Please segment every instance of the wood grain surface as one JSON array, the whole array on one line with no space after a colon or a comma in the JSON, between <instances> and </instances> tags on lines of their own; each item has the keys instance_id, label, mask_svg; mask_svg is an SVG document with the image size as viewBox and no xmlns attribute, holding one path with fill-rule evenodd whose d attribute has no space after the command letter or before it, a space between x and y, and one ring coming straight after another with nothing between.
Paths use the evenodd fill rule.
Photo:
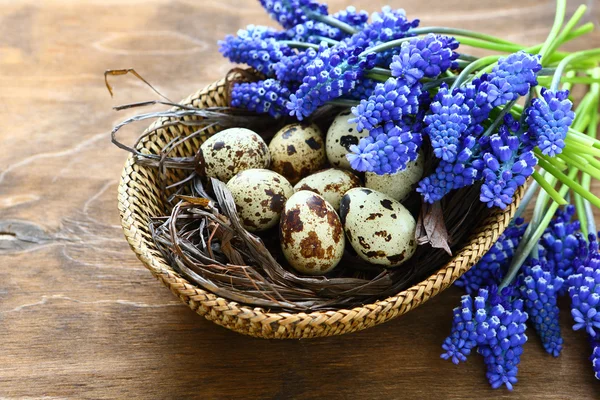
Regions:
<instances>
[{"instance_id":1,"label":"wood grain surface","mask_svg":"<svg viewBox=\"0 0 600 400\"><path fill-rule=\"evenodd\" d=\"M0 398L118 398L283 399L287 398L436 399L504 398L521 399L600 399L600 384L592 377L585 334L570 331L569 313L562 312L565 350L558 360L547 355L531 330L514 392L489 390L481 357L475 355L464 365L456 366L439 358L441 344L450 327L452 308L458 304L461 291L452 289L398 320L360 333L317 340L295 341L268 341L240 336L202 319L177 300L144 269L127 246L120 229L116 201L117 182L126 154L109 144L110 127L137 111L113 112L114 105L156 98L143 84L131 78L114 79L116 94L112 100L103 85L104 69L133 67L170 98L179 99L223 76L231 66L218 54L216 40L250 23L271 24L255 0L96 0L86 1L64 0L24 1L0 0L0 303ZM532 45L543 40L553 19L554 6L551 1L531 0L500 2L493 0L432 1L356 0L355 6L372 11L386 3L407 9L409 16L421 18L423 25L446 25L480 30ZM570 46L574 49L600 46L600 35L594 34ZM130 141L145 127L140 125L123 135ZM331 10L346 7L347 1L331 0ZM594 12L585 19L595 20Z\"/></svg>"}]
</instances>

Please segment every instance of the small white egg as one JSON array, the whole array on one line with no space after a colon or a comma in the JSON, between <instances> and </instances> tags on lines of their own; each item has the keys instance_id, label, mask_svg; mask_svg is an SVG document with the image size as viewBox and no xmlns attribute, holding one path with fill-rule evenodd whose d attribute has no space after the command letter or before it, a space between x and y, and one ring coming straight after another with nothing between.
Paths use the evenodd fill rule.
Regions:
<instances>
[{"instance_id":1,"label":"small white egg","mask_svg":"<svg viewBox=\"0 0 600 400\"><path fill-rule=\"evenodd\" d=\"M340 209L340 216L343 223L346 235L350 243L358 255L363 259L368 262L386 267L395 267L401 265L412 257L416 250L417 246L415 238L416 222L408 210L399 202L382 193L366 188L354 188L347 192L342 199Z\"/></svg>"},{"instance_id":2,"label":"small white egg","mask_svg":"<svg viewBox=\"0 0 600 400\"><path fill-rule=\"evenodd\" d=\"M353 188L362 186L360 179L355 175L348 171L340 169L330 168L311 175L303 179L294 186L294 191L306 190L311 191L320 195L337 211L339 210L340 201L345 193L349 190Z\"/></svg>"},{"instance_id":3,"label":"small white egg","mask_svg":"<svg viewBox=\"0 0 600 400\"><path fill-rule=\"evenodd\" d=\"M207 177L213 177L226 182L239 172L249 169L256 168L268 168L270 163L270 156L268 147L262 138L256 133L248 129L242 128L230 128L216 134L207 139L200 147L201 167Z\"/></svg>"},{"instance_id":4,"label":"small white egg","mask_svg":"<svg viewBox=\"0 0 600 400\"><path fill-rule=\"evenodd\" d=\"M350 110L346 110L338 115L332 123L327 133L326 142L326 153L330 164L334 167L350 170L351 168L346 156L350 151L350 146L359 144L360 139L369 136L369 132L365 130L358 132L355 123L351 123L347 120L354 118Z\"/></svg>"},{"instance_id":5,"label":"small white egg","mask_svg":"<svg viewBox=\"0 0 600 400\"><path fill-rule=\"evenodd\" d=\"M290 197L286 203L281 217L280 230L281 248L286 259L292 267L303 274L312 275L322 275L332 270L340 261L344 252L345 239L341 221L331 205L326 202L324 198L312 192L306 191L299 191Z\"/></svg>"},{"instance_id":6,"label":"small white egg","mask_svg":"<svg viewBox=\"0 0 600 400\"><path fill-rule=\"evenodd\" d=\"M272 159L271 169L281 174L294 184L304 177L323 168L326 162L326 158L325 147L320 129L314 124L309 125L297 123L285 126L274 136L269 145L269 149Z\"/></svg>"},{"instance_id":7,"label":"small white egg","mask_svg":"<svg viewBox=\"0 0 600 400\"><path fill-rule=\"evenodd\" d=\"M232 193L241 222L248 231L255 232L264 231L276 225L279 220L285 204L288 198L292 196L294 192L290 183L282 176L272 171L264 169L248 169L237 174L226 184L231 193Z\"/></svg>"},{"instance_id":8,"label":"small white egg","mask_svg":"<svg viewBox=\"0 0 600 400\"><path fill-rule=\"evenodd\" d=\"M415 185L422 178L424 169L424 157L420 151L415 161L409 162L404 170L391 174L378 175L372 172L365 173L365 186L372 189L383 193L401 202L404 201L413 190Z\"/></svg>"}]
</instances>

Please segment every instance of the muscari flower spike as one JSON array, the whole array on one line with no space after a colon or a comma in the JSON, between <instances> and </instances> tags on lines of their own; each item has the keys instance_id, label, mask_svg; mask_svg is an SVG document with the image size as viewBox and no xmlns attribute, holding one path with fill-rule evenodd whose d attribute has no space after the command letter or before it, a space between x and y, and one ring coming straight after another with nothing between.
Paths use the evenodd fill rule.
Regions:
<instances>
[{"instance_id":1,"label":"muscari flower spike","mask_svg":"<svg viewBox=\"0 0 600 400\"><path fill-rule=\"evenodd\" d=\"M479 91L484 92L489 103L494 107L504 105L528 93L531 87L537 85L537 74L542 68L539 55L532 55L523 51L519 51L506 57L500 58L497 65L495 66L485 82L481 82Z\"/></svg>"},{"instance_id":2,"label":"muscari flower spike","mask_svg":"<svg viewBox=\"0 0 600 400\"><path fill-rule=\"evenodd\" d=\"M273 117L278 118L285 114L287 110L286 105L291 92L278 81L273 79L269 79L264 81L247 83L238 83L233 86L231 94L231 107L244 108L250 111L253 111L259 114L267 113Z\"/></svg>"},{"instance_id":3,"label":"muscari flower spike","mask_svg":"<svg viewBox=\"0 0 600 400\"><path fill-rule=\"evenodd\" d=\"M313 0L259 0L261 4L273 19L286 29L289 29L308 20L307 11L314 12L323 15L328 15L328 10L326 5Z\"/></svg>"},{"instance_id":4,"label":"muscari flower spike","mask_svg":"<svg viewBox=\"0 0 600 400\"><path fill-rule=\"evenodd\" d=\"M529 134L533 139L543 154L553 157L561 153L565 145L564 141L569 129L575 118L575 114L572 110L572 102L568 99L569 91L558 91L556 92L543 88L541 92L543 97L533 99L531 106L527 108L525 121L529 126Z\"/></svg>"},{"instance_id":5,"label":"muscari flower spike","mask_svg":"<svg viewBox=\"0 0 600 400\"><path fill-rule=\"evenodd\" d=\"M367 23L369 18L369 13L363 10L358 11L354 6L348 6L346 9L338 11L338 12L332 15L332 17L338 20L358 29L363 29Z\"/></svg>"},{"instance_id":6,"label":"muscari flower spike","mask_svg":"<svg viewBox=\"0 0 600 400\"><path fill-rule=\"evenodd\" d=\"M527 315L523 310L523 302L519 300L513 300L513 288L507 288L500 293L495 286L488 289L480 289L477 296L473 299L470 295L463 296L460 307L454 310L454 318L450 336L447 337L442 346L445 352L440 356L444 359L449 359L456 364L465 360L475 347L484 358L488 371L486 375L493 388L498 388L505 384L510 391L517 381L516 377L523 345L528 340L525 334Z\"/></svg>"},{"instance_id":7,"label":"muscari flower spike","mask_svg":"<svg viewBox=\"0 0 600 400\"><path fill-rule=\"evenodd\" d=\"M409 42L403 42L398 54L393 56L390 66L392 76L403 79L411 86L423 78L434 78L449 69L454 69L458 67L458 63L455 61L459 56L454 50L458 49L459 43L454 38L440 35L430 34L424 37L411 39Z\"/></svg>"},{"instance_id":8,"label":"muscari flower spike","mask_svg":"<svg viewBox=\"0 0 600 400\"><path fill-rule=\"evenodd\" d=\"M349 48L341 44L325 50L310 64L306 68L307 74L296 93L291 95L288 104L289 114L301 120L309 116L320 106L333 99L344 96L356 88L356 83L362 78L364 71L374 67L375 54L369 54L361 60L358 56L364 51L360 48Z\"/></svg>"},{"instance_id":9,"label":"muscari flower spike","mask_svg":"<svg viewBox=\"0 0 600 400\"><path fill-rule=\"evenodd\" d=\"M379 12L373 13L371 17L371 22L365 25L363 30L345 40L350 47L356 47L367 48L375 46L382 43L406 37L413 36L410 30L419 26L419 20L408 21L404 10L400 9L396 9L386 6ZM379 53L376 56L377 65L387 67L390 65L393 55L397 52L393 49Z\"/></svg>"},{"instance_id":10,"label":"muscari flower spike","mask_svg":"<svg viewBox=\"0 0 600 400\"><path fill-rule=\"evenodd\" d=\"M571 313L575 323L572 328L576 330L584 329L592 338L596 339L600 337L600 254L598 251L598 243L595 235L589 234L589 252L586 259L576 259L576 273L572 274L568 279L568 283L569 287L568 292L572 302L571 309Z\"/></svg>"},{"instance_id":11,"label":"muscari flower spike","mask_svg":"<svg viewBox=\"0 0 600 400\"><path fill-rule=\"evenodd\" d=\"M274 71L277 78L280 81L287 84L301 84L307 73L307 67L323 52L330 47L324 42L322 42L317 50L310 48L305 51L284 58L274 65Z\"/></svg>"},{"instance_id":12,"label":"muscari flower spike","mask_svg":"<svg viewBox=\"0 0 600 400\"><path fill-rule=\"evenodd\" d=\"M416 190L423 196L424 201L432 204L440 200L448 193L453 190L472 185L481 178L481 173L483 168L483 164L480 155L480 146L477 140L473 136L469 136L462 140L461 149L454 162L441 160L433 174L425 178L420 181Z\"/></svg>"},{"instance_id":13,"label":"muscari flower spike","mask_svg":"<svg viewBox=\"0 0 600 400\"><path fill-rule=\"evenodd\" d=\"M456 281L455 285L464 289L467 294L471 294L476 293L479 289L490 286L499 284L505 275L512 260L514 253L520 242L527 226L528 225L523 223L523 219L518 218L504 232L485 255L469 270Z\"/></svg>"},{"instance_id":14,"label":"muscari flower spike","mask_svg":"<svg viewBox=\"0 0 600 400\"><path fill-rule=\"evenodd\" d=\"M389 123L385 125L374 129L369 132L369 137L361 139L358 145L354 145L350 147L350 152L347 156L348 161L353 169L362 172L366 171L375 173L379 175L388 174L392 174L400 170L405 169L408 162L413 161L417 158L419 150L422 144L422 135L411 131L411 126L406 124L396 125Z\"/></svg>"},{"instance_id":15,"label":"muscari flower spike","mask_svg":"<svg viewBox=\"0 0 600 400\"><path fill-rule=\"evenodd\" d=\"M484 181L481 188L480 200L490 208L494 206L504 209L511 203L517 188L525 183L528 177L533 174L537 161L532 149L522 146L520 139L511 132L509 126L514 126L515 121L511 114L506 114L505 119L505 124L501 126L498 133L491 136L489 140L489 150L482 155L485 166L482 175ZM518 130L518 122L515 129Z\"/></svg>"},{"instance_id":16,"label":"muscari flower spike","mask_svg":"<svg viewBox=\"0 0 600 400\"><path fill-rule=\"evenodd\" d=\"M324 23L312 20L308 20L289 29L278 34L277 39L319 44L323 37L334 40L339 41L348 36L347 34L338 29Z\"/></svg>"},{"instance_id":17,"label":"muscari flower spike","mask_svg":"<svg viewBox=\"0 0 600 400\"><path fill-rule=\"evenodd\" d=\"M402 79L389 78L385 83L377 84L373 93L367 100L363 99L358 106L351 108L355 117L349 121L356 123L359 132L365 129L372 130L378 126L391 122L399 124L404 116L417 113L419 108L419 99L421 92L421 85L409 85Z\"/></svg>"},{"instance_id":18,"label":"muscari flower spike","mask_svg":"<svg viewBox=\"0 0 600 400\"><path fill-rule=\"evenodd\" d=\"M522 274L520 278L521 283L519 289L525 306L525 310L529 316L529 321L533 324L534 328L541 340L545 350L555 357L559 356L563 346L563 340L560 329L559 322L559 309L557 305L557 299L561 288L564 282L562 278L552 275L544 261L533 259L528 259L522 270Z\"/></svg>"},{"instance_id":19,"label":"muscari flower spike","mask_svg":"<svg viewBox=\"0 0 600 400\"><path fill-rule=\"evenodd\" d=\"M249 26L244 30L239 30L237 36L229 35L223 41L219 41L219 51L232 62L246 64L252 67L268 76L274 76L274 64L280 61L284 58L293 54L292 49L285 45L283 45L271 36L272 32L269 28L253 26Z\"/></svg>"},{"instance_id":20,"label":"muscari flower spike","mask_svg":"<svg viewBox=\"0 0 600 400\"><path fill-rule=\"evenodd\" d=\"M471 122L470 110L465 101L465 96L461 93L452 93L447 85L443 84L436 95L430 107L431 113L423 118L426 126L425 132L429 135L435 156L449 163L454 162L460 150L459 146L464 133Z\"/></svg>"},{"instance_id":21,"label":"muscari flower spike","mask_svg":"<svg viewBox=\"0 0 600 400\"><path fill-rule=\"evenodd\" d=\"M548 227L539 242L545 250L545 256L548 267L552 274L561 278L566 281L570 275L575 272L574 267L576 260L585 259L587 256L588 247L587 243L580 232L580 221L570 221L575 213L575 207L569 204L567 207L559 208L552 222ZM566 294L569 285L563 285L559 293L562 295Z\"/></svg>"}]
</instances>

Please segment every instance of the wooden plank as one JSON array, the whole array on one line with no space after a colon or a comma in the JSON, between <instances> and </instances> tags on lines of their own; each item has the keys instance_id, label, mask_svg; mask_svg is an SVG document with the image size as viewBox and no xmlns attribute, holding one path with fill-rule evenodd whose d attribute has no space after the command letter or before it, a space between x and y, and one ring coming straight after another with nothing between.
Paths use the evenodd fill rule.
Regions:
<instances>
[{"instance_id":1,"label":"wooden plank","mask_svg":"<svg viewBox=\"0 0 600 400\"><path fill-rule=\"evenodd\" d=\"M475 356L467 364L457 367L440 359L440 345L449 329L452 309L459 302L460 290L451 289L399 320L356 334L317 340L295 341L267 341L243 337L216 326L194 314L151 277L130 251L120 230L115 198L118 178L126 155L109 144L111 126L137 111L113 112L113 105L156 98L148 88L131 78L114 79L115 99L111 99L103 85L102 72L108 68L133 67L170 98L178 99L223 76L231 66L218 55L216 40L248 24L272 24L256 2L247 0L195 1L50 0L46 1L0 1L0 200L0 268L3 278L0 282L0 398L98 398L306 398L508 398L508 392L488 389L481 357ZM452 0L432 6L423 1L409 0L399 4L425 25L448 25L480 30L529 44L543 40L553 17L553 5L550 1L525 0L508 4L492 1ZM600 397L599 386L593 377L587 356L589 351L584 335L570 331L569 314L563 313L565 351L557 361L544 353L535 335L530 334L513 398L588 399ZM577 48L600 46L597 33L571 46ZM374 10L387 2L383 0L355 1L357 7ZM132 141L143 125L125 131L123 138ZM344 7L346 1L330 1L331 10Z\"/></svg>"}]
</instances>

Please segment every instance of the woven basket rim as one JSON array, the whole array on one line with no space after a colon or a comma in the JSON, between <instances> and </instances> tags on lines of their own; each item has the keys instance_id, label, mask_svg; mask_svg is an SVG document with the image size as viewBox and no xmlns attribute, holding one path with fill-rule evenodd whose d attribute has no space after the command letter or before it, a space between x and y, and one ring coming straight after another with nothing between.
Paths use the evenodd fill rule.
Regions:
<instances>
[{"instance_id":1,"label":"woven basket rim","mask_svg":"<svg viewBox=\"0 0 600 400\"><path fill-rule=\"evenodd\" d=\"M369 304L351 308L326 311L300 312L273 312L227 300L192 284L173 270L155 247L153 242L142 234L148 228L134 218L139 211L131 200L140 193L144 183L140 181L140 173L146 167L136 164L134 155L130 154L125 162L118 190L118 204L125 236L130 246L140 261L180 299L199 314L216 323L243 334L266 338L301 338L336 335L361 330L388 321L417 307L447 288L474 264L490 248L507 226L514 215L524 192L524 187L519 188L511 205L505 210L496 209L478 225L450 261L429 277L394 295ZM225 80L221 80L190 96L180 103L191 104L196 100L212 95L215 90L220 90L225 100L228 96ZM152 139L152 134L138 145L142 146ZM150 217L150 211L146 210L146 217Z\"/></svg>"}]
</instances>

